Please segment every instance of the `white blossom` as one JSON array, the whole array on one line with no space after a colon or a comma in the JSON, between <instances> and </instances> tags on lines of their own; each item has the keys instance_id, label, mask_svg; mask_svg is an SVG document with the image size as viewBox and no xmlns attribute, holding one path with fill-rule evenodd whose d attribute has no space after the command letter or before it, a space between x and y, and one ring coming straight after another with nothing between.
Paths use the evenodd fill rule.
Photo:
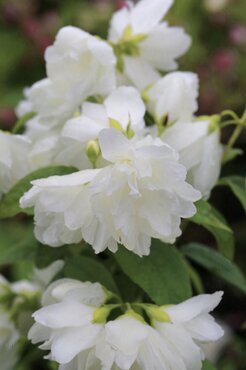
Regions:
<instances>
[{"instance_id":1,"label":"white blossom","mask_svg":"<svg viewBox=\"0 0 246 370\"><path fill-rule=\"evenodd\" d=\"M89 159L86 152L87 144L92 140L97 140L100 132L105 128L115 126L124 132L131 130L132 134L143 132L145 125L144 121L145 107L138 91L132 87L125 87L123 86L116 89L106 98L102 104L87 102L83 103L82 108L82 113L78 117L68 120L60 134L63 140L64 148L60 150L55 160L59 163L68 165L72 165L80 169L90 168L92 164Z\"/></svg>"},{"instance_id":2,"label":"white blossom","mask_svg":"<svg viewBox=\"0 0 246 370\"><path fill-rule=\"evenodd\" d=\"M37 82L28 90L28 98L32 105L34 111L38 113L41 120L48 121L50 126L63 123L72 116L82 102L88 97L94 95L107 95L115 86L115 59L112 48L105 42L91 35L76 27L68 26L61 29L58 33L54 44L46 49L45 57L46 61L47 78Z\"/></svg>"},{"instance_id":3,"label":"white blossom","mask_svg":"<svg viewBox=\"0 0 246 370\"><path fill-rule=\"evenodd\" d=\"M30 149L31 142L28 139L20 135L13 135L7 132L0 131L0 197L10 189L15 183L26 175L30 170L31 166L28 157L28 152Z\"/></svg>"},{"instance_id":4,"label":"white blossom","mask_svg":"<svg viewBox=\"0 0 246 370\"><path fill-rule=\"evenodd\" d=\"M216 129L212 132L210 132L210 120L198 120L191 122L178 122L165 130L161 137L163 141L167 143L178 151L180 156L180 161L186 168L188 172L188 181L197 189L201 192L204 198L208 198L212 189L216 184L220 175L223 150L222 144L220 142L220 130Z\"/></svg>"},{"instance_id":5,"label":"white blossom","mask_svg":"<svg viewBox=\"0 0 246 370\"><path fill-rule=\"evenodd\" d=\"M198 86L199 82L196 74L189 72L173 72L168 74L159 80L151 87L146 92L148 103L147 102L148 109L158 123L166 119L166 124L178 121L183 121L187 122L192 120L195 112L198 108L197 100L198 94Z\"/></svg>"},{"instance_id":6,"label":"white blossom","mask_svg":"<svg viewBox=\"0 0 246 370\"><path fill-rule=\"evenodd\" d=\"M50 350L49 358L54 360L61 364L66 364L73 360L78 354L89 349L95 345L98 336L103 328L103 324L96 323L94 315L97 309L106 301L107 297L106 290L98 283L84 283L71 279L61 279L52 284L44 294L42 301L44 307L35 312L33 316L36 322L31 329L29 333L29 338L34 343L45 342L40 348Z\"/></svg>"},{"instance_id":7,"label":"white blossom","mask_svg":"<svg viewBox=\"0 0 246 370\"><path fill-rule=\"evenodd\" d=\"M44 244L52 246L59 246L65 244L77 243L83 239L82 232L82 228L91 223L94 217L91 207L88 184L97 174L99 170L84 170L86 171L75 172L70 175L60 176L53 176L46 179L36 180L32 182L33 186L20 200L21 207L30 207L35 206L35 237Z\"/></svg>"},{"instance_id":8,"label":"white blossom","mask_svg":"<svg viewBox=\"0 0 246 370\"><path fill-rule=\"evenodd\" d=\"M150 84L157 81L160 77L159 71L170 71L177 67L176 59L187 51L191 42L190 38L180 27L169 27L166 22L161 22L167 12L172 4L172 0L141 0L135 5L131 2L127 2L127 6L116 12L112 18L108 38L113 45L118 59L118 68L123 74L119 77L125 81L130 81L141 90Z\"/></svg>"},{"instance_id":9,"label":"white blossom","mask_svg":"<svg viewBox=\"0 0 246 370\"><path fill-rule=\"evenodd\" d=\"M174 72L168 74L146 91L147 104L149 112L152 114L157 124L151 130L156 136L158 131L161 139L172 147L178 151L180 157L179 162L185 166L188 172L188 179L189 183L201 192L204 198L208 198L212 189L215 185L218 179L220 174L222 154L222 146L220 143L220 131L218 125L214 127L213 122L210 121L215 118L205 117L197 120L194 114L198 107L197 103L199 82L196 74L187 72Z\"/></svg>"},{"instance_id":10,"label":"white blossom","mask_svg":"<svg viewBox=\"0 0 246 370\"><path fill-rule=\"evenodd\" d=\"M210 295L207 294L199 295L177 305L171 306L163 307L163 311L169 315L170 322L163 323L156 321L154 323L154 327L160 334L164 338L169 342L171 352L177 351L185 364L185 368L191 370L200 370L202 367L202 361L205 357L200 344L203 343L216 341L223 336L223 329L216 323L214 319L209 313L218 305L222 298L223 292L217 292Z\"/></svg>"},{"instance_id":11,"label":"white blossom","mask_svg":"<svg viewBox=\"0 0 246 370\"><path fill-rule=\"evenodd\" d=\"M201 347L204 342L215 342L223 335L223 331L209 313L219 304L223 293L217 292L211 295L199 295L177 305L171 305L160 307L154 305L142 304L150 320L150 324L146 322L142 316L128 308L124 314L113 319L108 318L108 312L114 308L106 303L107 296L99 283L84 283L70 279L63 279L52 284L43 298L43 307L33 314L35 322L29 333L29 337L34 344L42 342L41 349L50 350L48 358L60 363L59 370L101 369L108 370L167 370L201 370L203 361L205 357ZM99 315L101 320L96 320ZM159 312L156 316L153 312ZM148 311L151 306L152 311Z\"/></svg>"},{"instance_id":12,"label":"white blossom","mask_svg":"<svg viewBox=\"0 0 246 370\"><path fill-rule=\"evenodd\" d=\"M217 324L209 313L218 305L224 292L217 292L210 295L201 295L190 299L177 305L171 305L160 307L155 306L155 309L165 314L166 320L158 321L149 314L152 323L152 327L147 324L137 315L126 314L113 321L110 321L105 324L105 330L96 347L96 356L100 358L105 370L117 369L162 370L168 369L173 370L200 370L202 367L202 362L205 358L202 348L202 343L211 343L216 341L223 336L223 329Z\"/></svg>"},{"instance_id":13,"label":"white blossom","mask_svg":"<svg viewBox=\"0 0 246 370\"><path fill-rule=\"evenodd\" d=\"M140 140L129 140L121 133L114 129L104 129L99 135L99 145L104 159L110 164L102 169L82 171L61 177L57 176L33 181L33 187L20 200L21 207L35 207L35 236L43 243L55 246L79 242L82 238L92 246L97 254L108 247L112 251L117 251L117 243L121 243L128 249L141 256L149 254L151 237L158 238L171 243L181 234L180 226L181 218L190 217L197 211L193 203L200 198L200 193L185 182L186 170L178 161L178 155L171 147L165 144L160 140L153 140L150 136Z\"/></svg>"},{"instance_id":14,"label":"white blossom","mask_svg":"<svg viewBox=\"0 0 246 370\"><path fill-rule=\"evenodd\" d=\"M123 244L126 248L141 256L149 254L151 237L158 238L166 242L173 243L181 232L179 227L181 218L191 217L196 211L193 202L199 199L200 194L185 182L186 170L178 161L178 155L172 148L158 140L153 140L150 136L140 140L128 140L118 131L113 129L102 131L99 136L99 142L103 158L112 164L103 168L93 180L90 186L93 192L92 201L93 210L100 223L100 228L93 222L84 232L84 239L93 246L96 252L100 252L109 244L111 250L117 249L116 242ZM97 243L100 237L101 245Z\"/></svg>"}]
</instances>

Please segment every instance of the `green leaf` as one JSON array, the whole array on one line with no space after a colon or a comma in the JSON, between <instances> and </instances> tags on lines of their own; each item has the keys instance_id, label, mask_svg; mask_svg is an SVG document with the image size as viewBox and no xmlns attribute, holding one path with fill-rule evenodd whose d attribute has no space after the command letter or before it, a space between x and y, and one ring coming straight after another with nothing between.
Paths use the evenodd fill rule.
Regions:
<instances>
[{"instance_id":1,"label":"green leaf","mask_svg":"<svg viewBox=\"0 0 246 370\"><path fill-rule=\"evenodd\" d=\"M156 304L160 305L174 303L178 303L190 297L192 292L191 291L190 279L183 259L179 252L172 246L167 245L156 240L152 240L151 252L150 255L142 258L136 255L122 247L119 250L115 255L115 258L125 274L136 284L143 289Z\"/></svg>"},{"instance_id":2,"label":"green leaf","mask_svg":"<svg viewBox=\"0 0 246 370\"><path fill-rule=\"evenodd\" d=\"M243 155L243 150L238 148L230 148L230 149L226 154L225 152L225 157L223 159L223 164L227 163L233 160L238 157L238 156Z\"/></svg>"},{"instance_id":3,"label":"green leaf","mask_svg":"<svg viewBox=\"0 0 246 370\"><path fill-rule=\"evenodd\" d=\"M206 359L203 363L203 365L202 370L216 370L216 369L213 364L212 364L207 360Z\"/></svg>"},{"instance_id":4,"label":"green leaf","mask_svg":"<svg viewBox=\"0 0 246 370\"><path fill-rule=\"evenodd\" d=\"M195 262L199 264L221 278L240 289L246 294L246 280L244 276L238 267L232 262L226 258L216 251L201 244L197 243L191 243L182 247L181 252L186 256Z\"/></svg>"},{"instance_id":5,"label":"green leaf","mask_svg":"<svg viewBox=\"0 0 246 370\"><path fill-rule=\"evenodd\" d=\"M15 223L3 224L0 225L0 265L11 264L17 262L29 260L29 261L34 259L37 251L38 242L34 238L32 225L24 225L24 226L19 223L13 222Z\"/></svg>"},{"instance_id":6,"label":"green leaf","mask_svg":"<svg viewBox=\"0 0 246 370\"><path fill-rule=\"evenodd\" d=\"M51 166L49 167L41 168L29 174L18 182L10 191L3 196L0 202L0 219L13 217L14 216L21 212L29 214L32 213L29 209L21 209L19 206L19 200L24 193L28 191L31 187L31 181L36 179L45 178L50 176L57 175L61 176L75 172L77 169L71 167L59 166Z\"/></svg>"},{"instance_id":7,"label":"green leaf","mask_svg":"<svg viewBox=\"0 0 246 370\"><path fill-rule=\"evenodd\" d=\"M234 253L234 241L233 232L222 215L214 207L204 200L201 200L196 203L197 212L190 220L195 223L202 226L211 232L214 236L216 240L218 248L221 254L230 259L233 259Z\"/></svg>"},{"instance_id":8,"label":"green leaf","mask_svg":"<svg viewBox=\"0 0 246 370\"><path fill-rule=\"evenodd\" d=\"M64 271L66 276L72 278L84 281L98 282L114 293L118 293L118 289L111 274L102 263L99 262L92 258L83 256L78 256L66 259L65 267Z\"/></svg>"},{"instance_id":9,"label":"green leaf","mask_svg":"<svg viewBox=\"0 0 246 370\"><path fill-rule=\"evenodd\" d=\"M234 194L238 199L242 205L245 211L246 211L246 179L240 176L229 176L227 177L221 178L218 183L218 185L228 186L232 191Z\"/></svg>"},{"instance_id":10,"label":"green leaf","mask_svg":"<svg viewBox=\"0 0 246 370\"><path fill-rule=\"evenodd\" d=\"M22 132L27 121L34 117L37 114L34 112L29 112L19 119L13 128L12 133L15 134L20 133Z\"/></svg>"}]
</instances>

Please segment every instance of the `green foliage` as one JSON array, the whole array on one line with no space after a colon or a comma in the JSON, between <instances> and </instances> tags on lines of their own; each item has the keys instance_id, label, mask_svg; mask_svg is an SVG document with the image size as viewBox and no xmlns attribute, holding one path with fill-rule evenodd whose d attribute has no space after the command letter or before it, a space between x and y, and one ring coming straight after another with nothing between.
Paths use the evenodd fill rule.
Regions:
<instances>
[{"instance_id":1,"label":"green foliage","mask_svg":"<svg viewBox=\"0 0 246 370\"><path fill-rule=\"evenodd\" d=\"M20 224L15 222L7 224L0 224L0 265L9 264L19 262L25 260L33 260L35 256L38 244L33 234L33 229L32 225L25 225L25 227L20 227Z\"/></svg>"},{"instance_id":2,"label":"green foliage","mask_svg":"<svg viewBox=\"0 0 246 370\"><path fill-rule=\"evenodd\" d=\"M244 177L238 176L227 176L229 177L224 177L219 180L218 185L228 186L234 194L237 197L246 212L246 181Z\"/></svg>"},{"instance_id":3,"label":"green foliage","mask_svg":"<svg viewBox=\"0 0 246 370\"><path fill-rule=\"evenodd\" d=\"M110 272L106 268L103 264L92 258L83 256L79 256L77 257L67 258L64 270L67 277L77 279L83 281L99 282L112 292L118 293L118 289Z\"/></svg>"},{"instance_id":4,"label":"green foliage","mask_svg":"<svg viewBox=\"0 0 246 370\"><path fill-rule=\"evenodd\" d=\"M28 191L31 187L31 181L42 178L46 178L55 175L60 175L58 176L69 174L77 171L74 167L57 166L51 166L39 169L29 174L18 182L10 191L3 196L0 202L0 219L9 218L14 216L21 212L29 214L33 211L29 209L21 209L19 206L19 201L23 194Z\"/></svg>"},{"instance_id":5,"label":"green foliage","mask_svg":"<svg viewBox=\"0 0 246 370\"><path fill-rule=\"evenodd\" d=\"M197 212L190 220L195 223L205 228L211 232L214 236L216 240L218 248L221 254L230 259L233 259L234 253L234 240L233 233L231 229L222 215L214 207L204 200L201 200L196 203Z\"/></svg>"},{"instance_id":6,"label":"green foliage","mask_svg":"<svg viewBox=\"0 0 246 370\"><path fill-rule=\"evenodd\" d=\"M189 276L184 261L174 246L167 245L156 240L152 240L151 252L149 256L141 258L122 247L115 255L116 260L124 272L132 281L143 289L156 304L161 305L173 303L178 303L190 297L191 295L191 288Z\"/></svg>"},{"instance_id":7,"label":"green foliage","mask_svg":"<svg viewBox=\"0 0 246 370\"><path fill-rule=\"evenodd\" d=\"M206 359L203 363L203 365L202 370L216 370L216 369L213 364L212 364L207 360Z\"/></svg>"},{"instance_id":8,"label":"green foliage","mask_svg":"<svg viewBox=\"0 0 246 370\"><path fill-rule=\"evenodd\" d=\"M246 294L246 280L239 268L232 262L226 258L216 251L201 244L195 243L190 243L190 244L183 246L182 249L183 254L195 262L207 269L211 272L238 288Z\"/></svg>"}]
</instances>

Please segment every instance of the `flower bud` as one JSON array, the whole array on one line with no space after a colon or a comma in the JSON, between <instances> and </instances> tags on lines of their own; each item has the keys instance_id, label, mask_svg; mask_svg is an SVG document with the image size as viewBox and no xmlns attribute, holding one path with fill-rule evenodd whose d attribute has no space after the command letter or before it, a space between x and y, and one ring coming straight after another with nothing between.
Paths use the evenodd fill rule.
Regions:
<instances>
[{"instance_id":1,"label":"flower bud","mask_svg":"<svg viewBox=\"0 0 246 370\"><path fill-rule=\"evenodd\" d=\"M96 162L100 154L100 148L97 140L90 140L87 145L86 148L86 153L94 168L95 166L96 168Z\"/></svg>"},{"instance_id":2,"label":"flower bud","mask_svg":"<svg viewBox=\"0 0 246 370\"><path fill-rule=\"evenodd\" d=\"M169 315L161 308L157 306L151 304L149 305L145 305L144 309L150 318L156 321L170 323L171 321Z\"/></svg>"}]
</instances>

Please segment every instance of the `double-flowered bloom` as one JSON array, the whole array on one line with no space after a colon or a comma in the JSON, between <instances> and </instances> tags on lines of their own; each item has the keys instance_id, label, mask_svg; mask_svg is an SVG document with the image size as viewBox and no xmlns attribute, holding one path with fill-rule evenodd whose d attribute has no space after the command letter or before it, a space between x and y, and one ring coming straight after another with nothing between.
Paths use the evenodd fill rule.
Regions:
<instances>
[{"instance_id":1,"label":"double-flowered bloom","mask_svg":"<svg viewBox=\"0 0 246 370\"><path fill-rule=\"evenodd\" d=\"M149 254L151 237L159 238L172 244L180 233L180 219L190 217L195 213L196 209L193 203L200 198L200 193L185 181L187 169L178 162L178 155L171 147L159 140L148 136L140 140L128 139L116 129L103 129L99 135L99 145L103 159L109 163L101 169L87 170L60 177L52 177L45 179L32 181L33 188L21 198L21 207L35 207L36 237L43 243L55 246L77 242L83 239L93 246L97 254L107 248L115 252L119 243L141 256Z\"/></svg>"},{"instance_id":2,"label":"double-flowered bloom","mask_svg":"<svg viewBox=\"0 0 246 370\"><path fill-rule=\"evenodd\" d=\"M42 308L33 314L35 323L28 334L33 343L43 342L40 348L50 351L48 358L54 360L60 364L60 370L88 370L92 368L96 370L105 369L130 370L134 369L155 370L201 370L204 357L200 344L206 342L212 342L218 340L224 332L209 313L219 304L222 296L222 291L209 295L200 295L179 304L160 307L153 305L141 304L149 318L150 323L146 322L143 317L131 308L126 308L124 313L113 319L109 318L109 313L122 304L107 304L110 294L99 283L82 282L70 279L62 279L53 283L43 295Z\"/></svg>"}]
</instances>

